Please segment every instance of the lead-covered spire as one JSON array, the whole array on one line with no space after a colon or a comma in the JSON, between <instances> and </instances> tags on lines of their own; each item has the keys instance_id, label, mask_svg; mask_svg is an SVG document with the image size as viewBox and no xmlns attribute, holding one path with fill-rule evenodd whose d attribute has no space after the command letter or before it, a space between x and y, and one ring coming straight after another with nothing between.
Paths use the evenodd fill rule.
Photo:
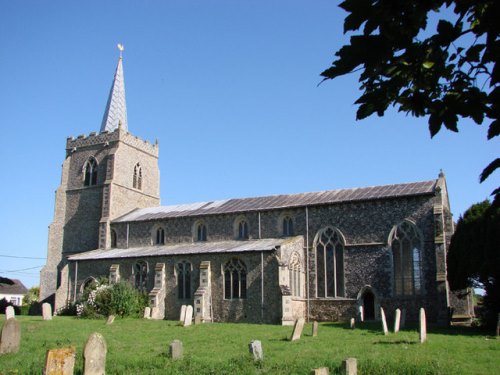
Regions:
<instances>
[{"instance_id":1,"label":"lead-covered spire","mask_svg":"<svg viewBox=\"0 0 500 375\"><path fill-rule=\"evenodd\" d=\"M125 94L124 73L123 75L122 57L123 45L117 44L120 51L120 56L114 77L102 122L100 131L107 131L111 132L120 127L127 132L128 129L127 114Z\"/></svg>"}]
</instances>

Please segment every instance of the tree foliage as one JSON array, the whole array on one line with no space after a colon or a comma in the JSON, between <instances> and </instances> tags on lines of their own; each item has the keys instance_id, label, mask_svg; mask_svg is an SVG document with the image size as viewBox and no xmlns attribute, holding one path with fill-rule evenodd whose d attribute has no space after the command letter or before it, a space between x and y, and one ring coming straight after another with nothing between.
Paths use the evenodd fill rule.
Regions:
<instances>
[{"instance_id":1,"label":"tree foliage","mask_svg":"<svg viewBox=\"0 0 500 375\"><path fill-rule=\"evenodd\" d=\"M39 292L40 288L38 287L31 287L25 295L23 299L23 305L27 305L28 306L35 302L38 302L39 296Z\"/></svg>"},{"instance_id":2,"label":"tree foliage","mask_svg":"<svg viewBox=\"0 0 500 375\"><path fill-rule=\"evenodd\" d=\"M418 117L427 116L431 137L438 133L442 127L458 133L458 118L468 118L481 125L486 120L489 124L487 138L492 139L500 134L500 68L497 63L500 55L500 0L422 0L404 1L382 0L345 0L339 6L349 13L344 22L344 33L358 31L362 33L350 36L350 43L335 53L338 59L333 62L331 67L321 73L325 80L360 70L360 89L364 92L355 103L359 105L356 119L363 119L375 113L381 117L390 105L397 107L399 111ZM500 158L497 158L484 169L480 177L481 182L488 178L500 165ZM435 13L438 19L435 30L431 30L430 16ZM498 197L500 191L498 187L494 192Z\"/></svg>"},{"instance_id":3,"label":"tree foliage","mask_svg":"<svg viewBox=\"0 0 500 375\"><path fill-rule=\"evenodd\" d=\"M500 310L500 208L492 205L487 200L471 206L458 221L455 232L452 238L448 254L448 278L451 290L458 290L471 286L484 288L485 292L484 302L491 314L491 320L496 320L496 315Z\"/></svg>"}]
</instances>

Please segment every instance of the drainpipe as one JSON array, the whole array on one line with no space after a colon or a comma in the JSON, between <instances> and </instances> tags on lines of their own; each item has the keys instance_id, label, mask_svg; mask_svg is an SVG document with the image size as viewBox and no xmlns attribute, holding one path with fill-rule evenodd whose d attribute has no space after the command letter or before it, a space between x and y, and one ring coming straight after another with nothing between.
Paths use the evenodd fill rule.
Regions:
<instances>
[{"instance_id":1,"label":"drainpipe","mask_svg":"<svg viewBox=\"0 0 500 375\"><path fill-rule=\"evenodd\" d=\"M75 264L75 269L74 286L74 294L73 301L75 304L76 300L77 288L77 284L78 266L78 262L76 259Z\"/></svg>"},{"instance_id":2,"label":"drainpipe","mask_svg":"<svg viewBox=\"0 0 500 375\"><path fill-rule=\"evenodd\" d=\"M261 215L259 211L258 213L258 236L260 240L261 238Z\"/></svg>"},{"instance_id":3,"label":"drainpipe","mask_svg":"<svg viewBox=\"0 0 500 375\"><path fill-rule=\"evenodd\" d=\"M306 229L306 281L307 279L306 286L306 302L307 308L306 321L309 322L310 312L310 289L309 268L309 221L308 208L306 205L305 209Z\"/></svg>"}]
</instances>

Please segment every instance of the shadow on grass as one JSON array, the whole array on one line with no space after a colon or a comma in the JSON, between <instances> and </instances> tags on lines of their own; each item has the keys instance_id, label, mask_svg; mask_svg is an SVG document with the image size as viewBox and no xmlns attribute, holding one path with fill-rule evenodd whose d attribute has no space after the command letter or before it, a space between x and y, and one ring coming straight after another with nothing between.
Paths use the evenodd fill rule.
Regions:
<instances>
[{"instance_id":1,"label":"shadow on grass","mask_svg":"<svg viewBox=\"0 0 500 375\"><path fill-rule=\"evenodd\" d=\"M373 342L373 344L392 345L402 345L400 344L408 345L412 345L420 343L417 341L404 340L390 341L382 341L380 340L378 341Z\"/></svg>"}]
</instances>

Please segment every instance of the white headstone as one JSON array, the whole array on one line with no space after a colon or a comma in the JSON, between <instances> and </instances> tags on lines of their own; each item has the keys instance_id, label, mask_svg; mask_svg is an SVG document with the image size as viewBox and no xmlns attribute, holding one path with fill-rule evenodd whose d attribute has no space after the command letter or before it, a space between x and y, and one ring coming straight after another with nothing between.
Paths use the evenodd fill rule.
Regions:
<instances>
[{"instance_id":1,"label":"white headstone","mask_svg":"<svg viewBox=\"0 0 500 375\"><path fill-rule=\"evenodd\" d=\"M427 337L426 320L426 316L424 308L420 308L419 317L419 335L420 343L424 343L426 341Z\"/></svg>"},{"instance_id":2,"label":"white headstone","mask_svg":"<svg viewBox=\"0 0 500 375\"><path fill-rule=\"evenodd\" d=\"M42 306L42 312L43 320L52 320L52 308L50 304L48 303L43 303Z\"/></svg>"},{"instance_id":3,"label":"white headstone","mask_svg":"<svg viewBox=\"0 0 500 375\"><path fill-rule=\"evenodd\" d=\"M322 368L317 368L312 370L311 373L311 375L329 375L329 371L328 367L320 367Z\"/></svg>"},{"instance_id":4,"label":"white headstone","mask_svg":"<svg viewBox=\"0 0 500 375\"><path fill-rule=\"evenodd\" d=\"M294 328L291 339L291 341L295 341L300 339L303 329L305 321L304 318L299 318L296 322Z\"/></svg>"},{"instance_id":5,"label":"white headstone","mask_svg":"<svg viewBox=\"0 0 500 375\"><path fill-rule=\"evenodd\" d=\"M178 359L182 359L183 355L183 345L181 341L179 340L173 340L169 347L169 357L175 360Z\"/></svg>"},{"instance_id":6,"label":"white headstone","mask_svg":"<svg viewBox=\"0 0 500 375\"><path fill-rule=\"evenodd\" d=\"M350 321L350 327L351 329L355 329L355 318L351 318Z\"/></svg>"},{"instance_id":7,"label":"white headstone","mask_svg":"<svg viewBox=\"0 0 500 375\"><path fill-rule=\"evenodd\" d=\"M192 324L193 314L193 306L189 305L186 308L186 310L185 317L183 325L185 326L189 326Z\"/></svg>"},{"instance_id":8,"label":"white headstone","mask_svg":"<svg viewBox=\"0 0 500 375\"><path fill-rule=\"evenodd\" d=\"M253 357L254 361L262 361L263 359L263 353L261 341L257 340L254 340L250 342L249 346L249 350Z\"/></svg>"},{"instance_id":9,"label":"white headstone","mask_svg":"<svg viewBox=\"0 0 500 375\"><path fill-rule=\"evenodd\" d=\"M343 361L342 365L344 373L344 374L349 375L357 375L357 359L355 358L348 358L344 360Z\"/></svg>"},{"instance_id":10,"label":"white headstone","mask_svg":"<svg viewBox=\"0 0 500 375\"><path fill-rule=\"evenodd\" d=\"M106 363L107 347L104 337L99 333L92 333L89 337L85 345L83 354L84 360L84 375L104 375Z\"/></svg>"},{"instance_id":11,"label":"white headstone","mask_svg":"<svg viewBox=\"0 0 500 375\"><path fill-rule=\"evenodd\" d=\"M315 337L317 336L318 332L318 322L316 321L314 321L312 325L312 336Z\"/></svg>"},{"instance_id":12,"label":"white headstone","mask_svg":"<svg viewBox=\"0 0 500 375\"><path fill-rule=\"evenodd\" d=\"M7 320L11 318L15 318L15 312L14 307L9 305L9 306L6 307L5 314L5 319Z\"/></svg>"},{"instance_id":13,"label":"white headstone","mask_svg":"<svg viewBox=\"0 0 500 375\"><path fill-rule=\"evenodd\" d=\"M401 312L401 311L398 307L395 311L394 329L395 334L396 333L399 332L400 328Z\"/></svg>"},{"instance_id":14,"label":"white headstone","mask_svg":"<svg viewBox=\"0 0 500 375\"><path fill-rule=\"evenodd\" d=\"M186 312L187 305L182 305L181 308L179 321L183 323L184 323Z\"/></svg>"},{"instance_id":15,"label":"white headstone","mask_svg":"<svg viewBox=\"0 0 500 375\"><path fill-rule=\"evenodd\" d=\"M114 324L113 323L115 319L115 316L113 315L109 315L106 323L108 325Z\"/></svg>"},{"instance_id":16,"label":"white headstone","mask_svg":"<svg viewBox=\"0 0 500 375\"><path fill-rule=\"evenodd\" d=\"M380 312L382 323L384 334L384 335L388 335L389 332L388 331L387 323L385 313L382 307L380 307Z\"/></svg>"},{"instance_id":17,"label":"white headstone","mask_svg":"<svg viewBox=\"0 0 500 375\"><path fill-rule=\"evenodd\" d=\"M360 305L358 309L359 309L358 313L360 322L364 322L364 309L363 305Z\"/></svg>"},{"instance_id":18,"label":"white headstone","mask_svg":"<svg viewBox=\"0 0 500 375\"><path fill-rule=\"evenodd\" d=\"M149 307L145 307L144 312L143 318L148 319L152 318L151 317L151 308Z\"/></svg>"}]
</instances>

